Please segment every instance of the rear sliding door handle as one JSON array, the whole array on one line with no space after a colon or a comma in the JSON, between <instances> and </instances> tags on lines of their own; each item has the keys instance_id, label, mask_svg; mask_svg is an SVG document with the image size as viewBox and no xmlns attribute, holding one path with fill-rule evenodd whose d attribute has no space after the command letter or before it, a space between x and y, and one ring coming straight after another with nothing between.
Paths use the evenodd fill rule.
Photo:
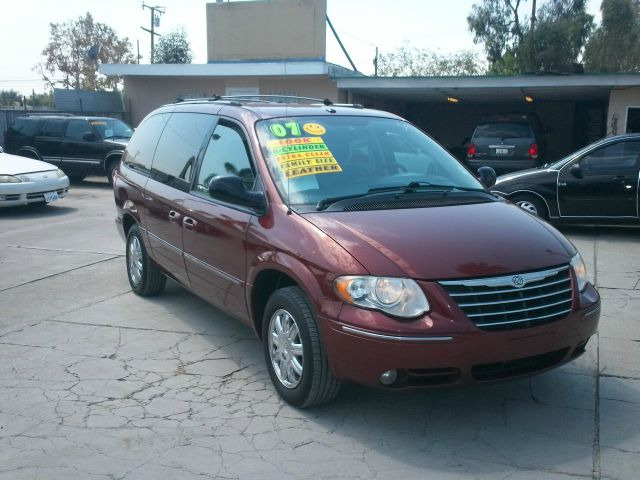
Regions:
<instances>
[{"instance_id":1,"label":"rear sliding door handle","mask_svg":"<svg viewBox=\"0 0 640 480\"><path fill-rule=\"evenodd\" d=\"M567 183L565 182L560 182L559 181L558 186L563 187L567 186Z\"/></svg>"},{"instance_id":2,"label":"rear sliding door handle","mask_svg":"<svg viewBox=\"0 0 640 480\"><path fill-rule=\"evenodd\" d=\"M190 217L184 217L183 222L183 227L188 230L194 230L197 225L197 221Z\"/></svg>"}]
</instances>

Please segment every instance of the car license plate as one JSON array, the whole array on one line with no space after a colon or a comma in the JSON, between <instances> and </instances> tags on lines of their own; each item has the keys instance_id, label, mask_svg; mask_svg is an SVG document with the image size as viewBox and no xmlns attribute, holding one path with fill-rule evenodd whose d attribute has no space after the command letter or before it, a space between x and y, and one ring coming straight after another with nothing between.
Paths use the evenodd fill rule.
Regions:
<instances>
[{"instance_id":1,"label":"car license plate","mask_svg":"<svg viewBox=\"0 0 640 480\"><path fill-rule=\"evenodd\" d=\"M51 203L49 202L55 201L59 199L58 193L55 191L51 191L53 192L45 192L44 194L44 198L46 203Z\"/></svg>"},{"instance_id":2,"label":"car license plate","mask_svg":"<svg viewBox=\"0 0 640 480\"><path fill-rule=\"evenodd\" d=\"M508 155L509 153L509 149L505 148L496 148L495 152L496 152L497 155Z\"/></svg>"}]
</instances>

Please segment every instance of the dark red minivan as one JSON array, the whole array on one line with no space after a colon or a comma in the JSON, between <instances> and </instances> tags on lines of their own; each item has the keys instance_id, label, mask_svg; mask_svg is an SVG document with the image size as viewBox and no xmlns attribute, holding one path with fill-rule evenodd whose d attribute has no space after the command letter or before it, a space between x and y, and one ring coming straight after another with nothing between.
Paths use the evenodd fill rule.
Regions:
<instances>
[{"instance_id":1,"label":"dark red minivan","mask_svg":"<svg viewBox=\"0 0 640 480\"><path fill-rule=\"evenodd\" d=\"M580 356L599 323L600 296L587 280L584 263L573 245L551 226L494 194L436 142L402 118L383 112L329 103L297 105L216 98L167 105L149 114L137 129L126 150L114 184L118 226L126 241L127 272L133 291L143 296L161 293L168 276L207 301L252 327L263 342L266 363L275 388L286 401L301 408L332 400L344 380L390 389L449 386L516 378L553 368Z\"/></svg>"}]
</instances>

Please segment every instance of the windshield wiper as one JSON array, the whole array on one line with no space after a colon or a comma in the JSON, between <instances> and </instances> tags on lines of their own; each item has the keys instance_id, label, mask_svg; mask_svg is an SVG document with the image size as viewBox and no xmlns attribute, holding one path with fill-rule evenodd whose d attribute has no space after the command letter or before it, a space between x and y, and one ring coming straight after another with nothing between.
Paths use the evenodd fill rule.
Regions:
<instances>
[{"instance_id":1,"label":"windshield wiper","mask_svg":"<svg viewBox=\"0 0 640 480\"><path fill-rule=\"evenodd\" d=\"M486 189L481 188L463 187L454 185L440 184L436 184L428 182L420 182L414 181L406 185L377 187L371 188L366 192L360 193L326 198L319 201L316 206L316 210L320 211L325 209L332 204L344 200L357 198L384 193L389 193L393 192L400 193L415 193L419 189L423 188L446 189L446 191L457 190L461 191L480 192L486 193Z\"/></svg>"},{"instance_id":2,"label":"windshield wiper","mask_svg":"<svg viewBox=\"0 0 640 480\"><path fill-rule=\"evenodd\" d=\"M482 188L466 187L448 184L439 184L423 181L413 181L406 185L402 186L395 186L375 187L368 190L368 193L399 190L403 193L413 193L419 189L423 188L434 189L447 189L447 191L453 190L477 192L486 192L486 189Z\"/></svg>"}]
</instances>

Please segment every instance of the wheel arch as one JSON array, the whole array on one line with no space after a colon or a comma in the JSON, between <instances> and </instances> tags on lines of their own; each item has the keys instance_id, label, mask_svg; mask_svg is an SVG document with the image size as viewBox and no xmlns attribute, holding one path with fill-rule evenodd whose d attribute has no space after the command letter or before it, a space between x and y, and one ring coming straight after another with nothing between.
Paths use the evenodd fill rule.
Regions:
<instances>
[{"instance_id":1,"label":"wheel arch","mask_svg":"<svg viewBox=\"0 0 640 480\"><path fill-rule=\"evenodd\" d=\"M288 286L297 286L302 289L315 311L319 311L318 299L324 296L317 279L308 267L299 260L282 253L274 253L268 256L270 261L265 261L253 267L250 273L246 293L249 310L250 318L258 338L262 338L262 320L267 301L272 293L281 288Z\"/></svg>"},{"instance_id":2,"label":"wheel arch","mask_svg":"<svg viewBox=\"0 0 640 480\"><path fill-rule=\"evenodd\" d=\"M556 212L550 208L549 202L544 197L544 196L539 193L532 190L526 189L518 189L508 194L507 197L512 202L514 198L518 196L525 196L529 195L542 201L545 206L549 218L554 217Z\"/></svg>"}]
</instances>

